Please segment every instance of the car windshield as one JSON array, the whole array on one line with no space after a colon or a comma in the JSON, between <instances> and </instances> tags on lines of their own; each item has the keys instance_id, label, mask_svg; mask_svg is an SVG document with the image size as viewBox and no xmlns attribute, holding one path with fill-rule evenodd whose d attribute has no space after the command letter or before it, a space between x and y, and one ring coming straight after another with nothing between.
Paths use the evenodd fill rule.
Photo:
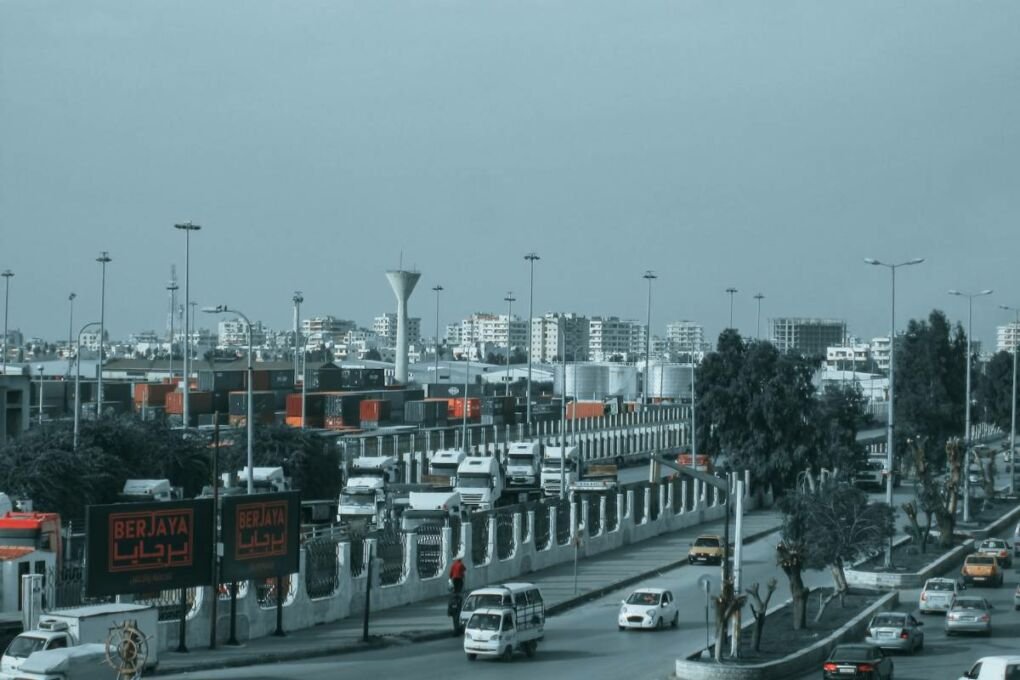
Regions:
<instances>
[{"instance_id":1,"label":"car windshield","mask_svg":"<svg viewBox=\"0 0 1020 680\"><path fill-rule=\"evenodd\" d=\"M1006 545L1003 541L993 540L984 541L981 547L984 549L994 549L998 550L1005 549Z\"/></svg>"},{"instance_id":2,"label":"car windshield","mask_svg":"<svg viewBox=\"0 0 1020 680\"><path fill-rule=\"evenodd\" d=\"M713 537L700 537L695 540L694 545L696 547L720 547L720 539Z\"/></svg>"},{"instance_id":3,"label":"car windshield","mask_svg":"<svg viewBox=\"0 0 1020 680\"><path fill-rule=\"evenodd\" d=\"M498 631L500 627L501 616L496 614L474 614L471 618L467 625L468 628L477 630L488 631Z\"/></svg>"},{"instance_id":4,"label":"car windshield","mask_svg":"<svg viewBox=\"0 0 1020 680\"><path fill-rule=\"evenodd\" d=\"M479 608L497 608L503 605L504 596L500 594L471 594L465 601L462 608L465 611L472 611Z\"/></svg>"},{"instance_id":5,"label":"car windshield","mask_svg":"<svg viewBox=\"0 0 1020 680\"><path fill-rule=\"evenodd\" d=\"M995 559L993 557L977 556L967 557L966 563L970 564L979 565L991 565L995 563Z\"/></svg>"},{"instance_id":6,"label":"car windshield","mask_svg":"<svg viewBox=\"0 0 1020 680\"><path fill-rule=\"evenodd\" d=\"M954 585L952 582L940 581L931 581L926 584L925 589L929 591L944 591L946 592L954 590Z\"/></svg>"},{"instance_id":7,"label":"car windshield","mask_svg":"<svg viewBox=\"0 0 1020 680\"><path fill-rule=\"evenodd\" d=\"M657 593L645 592L638 591L631 594L631 595L626 602L630 605L644 605L653 606L658 605L661 596Z\"/></svg>"},{"instance_id":8,"label":"car windshield","mask_svg":"<svg viewBox=\"0 0 1020 680\"><path fill-rule=\"evenodd\" d=\"M489 488L491 485L491 479L487 476L461 475L458 478L458 486L464 488Z\"/></svg>"},{"instance_id":9,"label":"car windshield","mask_svg":"<svg viewBox=\"0 0 1020 680\"><path fill-rule=\"evenodd\" d=\"M958 599L953 608L956 609L981 610L985 610L984 602L978 599Z\"/></svg>"},{"instance_id":10,"label":"car windshield","mask_svg":"<svg viewBox=\"0 0 1020 680\"><path fill-rule=\"evenodd\" d=\"M867 661L875 658L876 654L873 647L861 645L838 645L829 657L829 661Z\"/></svg>"},{"instance_id":11,"label":"car windshield","mask_svg":"<svg viewBox=\"0 0 1020 680\"><path fill-rule=\"evenodd\" d=\"M46 642L45 638L21 635L15 638L11 643L5 653L5 655L20 658L25 658L37 651L42 650Z\"/></svg>"},{"instance_id":12,"label":"car windshield","mask_svg":"<svg viewBox=\"0 0 1020 680\"><path fill-rule=\"evenodd\" d=\"M881 615L875 617L872 621L871 627L902 627L904 623L904 617L899 615Z\"/></svg>"}]
</instances>

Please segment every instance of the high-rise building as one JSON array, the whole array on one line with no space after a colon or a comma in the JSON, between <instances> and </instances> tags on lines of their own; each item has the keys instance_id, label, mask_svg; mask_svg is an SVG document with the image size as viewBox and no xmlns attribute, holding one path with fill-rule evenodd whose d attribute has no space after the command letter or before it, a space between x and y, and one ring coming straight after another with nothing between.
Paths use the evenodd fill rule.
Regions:
<instances>
[{"instance_id":1,"label":"high-rise building","mask_svg":"<svg viewBox=\"0 0 1020 680\"><path fill-rule=\"evenodd\" d=\"M589 324L589 348L588 355L590 360L600 362L617 360L622 361L629 361L634 348L635 334L635 326L641 326L637 322L629 320L623 320L615 317L591 317ZM643 340L643 332L639 339ZM643 352L643 343L640 350Z\"/></svg>"},{"instance_id":2,"label":"high-rise building","mask_svg":"<svg viewBox=\"0 0 1020 680\"><path fill-rule=\"evenodd\" d=\"M871 339L870 346L870 356L879 370L888 372L890 363L890 342L889 337L885 337L876 337Z\"/></svg>"},{"instance_id":3,"label":"high-rise building","mask_svg":"<svg viewBox=\"0 0 1020 680\"><path fill-rule=\"evenodd\" d=\"M997 352L1012 352L1020 340L1020 324L1014 321L1006 325L997 327L997 339L996 348Z\"/></svg>"},{"instance_id":4,"label":"high-rise building","mask_svg":"<svg viewBox=\"0 0 1020 680\"><path fill-rule=\"evenodd\" d=\"M379 316L375 317L373 324L373 331L382 339L386 346L393 347L396 345L397 330L397 313L386 313ZM421 318L408 318L408 324L407 335L409 343L415 343L420 342L421 334Z\"/></svg>"},{"instance_id":5,"label":"high-rise building","mask_svg":"<svg viewBox=\"0 0 1020 680\"><path fill-rule=\"evenodd\" d=\"M527 347L527 322L515 316L510 318L506 315L486 313L476 313L461 322L459 334L459 344L483 344L498 348Z\"/></svg>"},{"instance_id":6,"label":"high-rise building","mask_svg":"<svg viewBox=\"0 0 1020 680\"><path fill-rule=\"evenodd\" d=\"M842 345L846 336L846 324L844 320L812 318L775 318L769 320L770 334L771 341L780 352L795 352L807 356L825 358L828 346Z\"/></svg>"},{"instance_id":7,"label":"high-rise building","mask_svg":"<svg viewBox=\"0 0 1020 680\"><path fill-rule=\"evenodd\" d=\"M327 339L335 338L340 339L348 332L357 328L357 324L354 321L342 319L338 319L332 316L326 316L322 317L314 317L307 319L301 320L301 332L303 336Z\"/></svg>"},{"instance_id":8,"label":"high-rise building","mask_svg":"<svg viewBox=\"0 0 1020 680\"><path fill-rule=\"evenodd\" d=\"M579 361L588 360L589 324L589 318L573 313L547 313L541 317L532 318L532 356L535 361L549 363L561 357L561 352L565 352L566 358Z\"/></svg>"},{"instance_id":9,"label":"high-rise building","mask_svg":"<svg viewBox=\"0 0 1020 680\"><path fill-rule=\"evenodd\" d=\"M693 321L685 320L671 322L667 324L666 339L669 350L676 352L696 352L702 350L704 345L704 329L703 325Z\"/></svg>"},{"instance_id":10,"label":"high-rise building","mask_svg":"<svg viewBox=\"0 0 1020 680\"><path fill-rule=\"evenodd\" d=\"M218 323L218 347L233 347L246 348L248 344L248 331L247 324L240 319L224 320ZM252 346L263 346L266 342L266 331L261 321L257 321L252 324Z\"/></svg>"}]
</instances>

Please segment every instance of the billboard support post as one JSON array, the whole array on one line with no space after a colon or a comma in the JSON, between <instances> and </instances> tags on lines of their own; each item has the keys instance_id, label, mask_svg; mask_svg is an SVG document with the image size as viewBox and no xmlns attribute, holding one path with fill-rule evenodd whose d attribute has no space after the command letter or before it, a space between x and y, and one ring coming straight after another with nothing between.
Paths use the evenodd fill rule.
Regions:
<instances>
[{"instance_id":1,"label":"billboard support post","mask_svg":"<svg viewBox=\"0 0 1020 680\"><path fill-rule=\"evenodd\" d=\"M278 637L285 637L286 635L283 629L283 601L284 597L283 588L283 575L277 575L276 580L277 595L276 612L276 630L274 635Z\"/></svg>"},{"instance_id":2,"label":"billboard support post","mask_svg":"<svg viewBox=\"0 0 1020 680\"><path fill-rule=\"evenodd\" d=\"M179 643L176 651L179 653L188 653L186 642L187 624L186 626L187 612L187 589L182 587L180 590L180 598L179 602L180 606L179 637Z\"/></svg>"},{"instance_id":3,"label":"billboard support post","mask_svg":"<svg viewBox=\"0 0 1020 680\"><path fill-rule=\"evenodd\" d=\"M227 644L234 646L239 646L240 644L236 636L236 623L237 613L236 609L237 599L237 582L231 582L230 587L230 630L229 637Z\"/></svg>"}]
</instances>

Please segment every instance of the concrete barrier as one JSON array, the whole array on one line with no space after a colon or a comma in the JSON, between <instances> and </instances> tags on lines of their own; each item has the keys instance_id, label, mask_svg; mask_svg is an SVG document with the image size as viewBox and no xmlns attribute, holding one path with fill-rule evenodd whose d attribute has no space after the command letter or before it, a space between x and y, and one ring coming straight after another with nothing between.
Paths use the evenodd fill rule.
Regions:
<instances>
[{"instance_id":1,"label":"concrete barrier","mask_svg":"<svg viewBox=\"0 0 1020 680\"><path fill-rule=\"evenodd\" d=\"M867 624L875 613L892 609L898 604L898 592L883 594L878 601L864 610L830 635L809 647L777 660L758 664L717 663L690 659L678 659L675 663L675 677L687 680L784 680L820 666L837 644L847 641L858 641L863 639Z\"/></svg>"}]
</instances>

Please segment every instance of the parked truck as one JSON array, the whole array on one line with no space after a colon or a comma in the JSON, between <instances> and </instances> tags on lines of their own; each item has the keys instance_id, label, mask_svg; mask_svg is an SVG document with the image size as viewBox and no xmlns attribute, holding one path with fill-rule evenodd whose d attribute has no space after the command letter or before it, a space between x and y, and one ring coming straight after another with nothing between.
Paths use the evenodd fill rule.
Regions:
<instances>
[{"instance_id":1,"label":"parked truck","mask_svg":"<svg viewBox=\"0 0 1020 680\"><path fill-rule=\"evenodd\" d=\"M618 482L618 469L616 465L600 464L589 464L584 469L583 479L572 482L569 487L572 492L592 492L601 493L616 489Z\"/></svg>"},{"instance_id":2,"label":"parked truck","mask_svg":"<svg viewBox=\"0 0 1020 680\"><path fill-rule=\"evenodd\" d=\"M134 620L139 631L154 640L158 632L158 614L155 606L123 603L111 603L63 610L41 615L36 629L23 632L11 641L0 660L0 673L10 677L21 677L20 668L33 653L72 647L89 643L106 644L110 629L128 620ZM155 667L158 662L158 645L150 644L146 667Z\"/></svg>"},{"instance_id":3,"label":"parked truck","mask_svg":"<svg viewBox=\"0 0 1020 680\"><path fill-rule=\"evenodd\" d=\"M463 460L457 470L457 484L456 489L464 505L476 510L490 510L498 505L505 489L504 474L497 458L492 456L468 457Z\"/></svg>"},{"instance_id":4,"label":"parked truck","mask_svg":"<svg viewBox=\"0 0 1020 680\"><path fill-rule=\"evenodd\" d=\"M542 456L542 444L538 441L516 441L509 444L507 456L507 469L506 480L509 488L538 488L541 478Z\"/></svg>"},{"instance_id":5,"label":"parked truck","mask_svg":"<svg viewBox=\"0 0 1020 680\"><path fill-rule=\"evenodd\" d=\"M71 647L35 652L25 659L18 670L16 675L6 676L12 680L114 680L119 675L107 662L105 644L91 643Z\"/></svg>"},{"instance_id":6,"label":"parked truck","mask_svg":"<svg viewBox=\"0 0 1020 680\"><path fill-rule=\"evenodd\" d=\"M353 529L364 530L370 528L382 528L387 508L386 486L397 479L397 462L392 456L359 457L352 461L352 470L340 495L339 509L337 521Z\"/></svg>"},{"instance_id":7,"label":"parked truck","mask_svg":"<svg viewBox=\"0 0 1020 680\"><path fill-rule=\"evenodd\" d=\"M542 463L541 482L541 488L546 496L555 496L560 494L561 486L561 471L564 484L568 488L577 481L577 468L578 448L574 446L546 446Z\"/></svg>"},{"instance_id":8,"label":"parked truck","mask_svg":"<svg viewBox=\"0 0 1020 680\"><path fill-rule=\"evenodd\" d=\"M454 518L461 519L463 508L459 492L410 492L408 506L401 516L401 527L404 532L414 532L420 527L428 524L442 526L449 526Z\"/></svg>"},{"instance_id":9,"label":"parked truck","mask_svg":"<svg viewBox=\"0 0 1020 680\"><path fill-rule=\"evenodd\" d=\"M119 498L120 502L143 502L180 500L183 496L180 488L173 488L168 479L127 479Z\"/></svg>"},{"instance_id":10,"label":"parked truck","mask_svg":"<svg viewBox=\"0 0 1020 680\"><path fill-rule=\"evenodd\" d=\"M440 449L434 453L430 459L428 481L440 486L447 486L452 489L456 486L458 468L466 457L466 453L461 449Z\"/></svg>"},{"instance_id":11,"label":"parked truck","mask_svg":"<svg viewBox=\"0 0 1020 680\"><path fill-rule=\"evenodd\" d=\"M256 493L276 493L290 490L290 481L286 476L282 467L261 467L255 466L252 470L253 486ZM236 473L236 484L242 488L247 486L248 468L244 467ZM229 487L231 484L230 473L223 473L221 477L224 487Z\"/></svg>"}]
</instances>

